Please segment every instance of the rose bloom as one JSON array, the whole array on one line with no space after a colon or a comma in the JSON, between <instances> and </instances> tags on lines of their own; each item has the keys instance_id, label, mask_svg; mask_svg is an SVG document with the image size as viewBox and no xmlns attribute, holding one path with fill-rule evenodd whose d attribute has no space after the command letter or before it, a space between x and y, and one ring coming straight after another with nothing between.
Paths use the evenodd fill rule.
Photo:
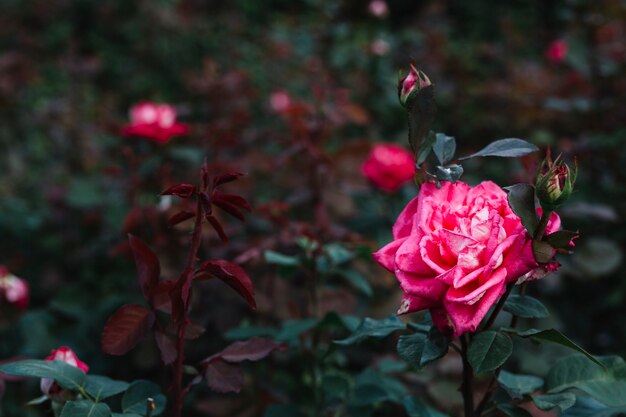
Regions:
<instances>
[{"instance_id":1,"label":"rose bloom","mask_svg":"<svg viewBox=\"0 0 626 417\"><path fill-rule=\"evenodd\" d=\"M397 145L391 144L377 144L372 149L368 157L362 166L362 174L376 186L381 189L388 192L394 192L404 184L412 179L415 171L414 160L414 156L406 149Z\"/></svg>"},{"instance_id":2,"label":"rose bloom","mask_svg":"<svg viewBox=\"0 0 626 417\"><path fill-rule=\"evenodd\" d=\"M459 181L455 183L444 182L439 190L433 182L423 184L417 197L410 202L399 216L393 228L393 241L374 254L375 259L384 267L395 274L404 293L398 315L425 309L430 309L434 324L444 333L453 332L456 336L469 332L474 332L488 311L505 291L507 284L518 280L539 278L542 269L533 257L531 238L509 206L505 192L493 182L486 181L474 187ZM547 228L547 235L559 229L560 218L553 212Z\"/></svg>"},{"instance_id":3,"label":"rose bloom","mask_svg":"<svg viewBox=\"0 0 626 417\"><path fill-rule=\"evenodd\" d=\"M80 369L85 373L87 373L89 369L88 365L81 361L73 351L68 346L62 346L57 349L53 349L50 356L47 357L43 360L48 361L58 360ZM53 379L46 378L42 378L40 385L42 393L50 398L61 399L67 399L70 397L70 393L65 392Z\"/></svg>"},{"instance_id":4,"label":"rose bloom","mask_svg":"<svg viewBox=\"0 0 626 417\"><path fill-rule=\"evenodd\" d=\"M9 273L8 269L4 266L0 266L0 304L5 302L19 310L23 310L27 308L29 303L29 287L26 281L15 276Z\"/></svg>"},{"instance_id":5,"label":"rose bloom","mask_svg":"<svg viewBox=\"0 0 626 417\"><path fill-rule=\"evenodd\" d=\"M122 135L129 137L139 137L148 139L163 144L169 142L172 137L187 134L190 130L188 125L176 121L177 116L174 107L168 104L160 104L149 102L141 102L132 107L130 111L130 123L122 128Z\"/></svg>"}]
</instances>

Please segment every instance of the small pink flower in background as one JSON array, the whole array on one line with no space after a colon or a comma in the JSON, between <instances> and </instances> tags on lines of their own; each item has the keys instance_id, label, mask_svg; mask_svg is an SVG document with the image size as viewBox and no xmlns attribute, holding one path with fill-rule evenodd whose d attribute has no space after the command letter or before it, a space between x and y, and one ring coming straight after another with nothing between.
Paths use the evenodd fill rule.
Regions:
<instances>
[{"instance_id":1,"label":"small pink flower in background","mask_svg":"<svg viewBox=\"0 0 626 417\"><path fill-rule=\"evenodd\" d=\"M273 92L270 96L270 106L273 111L277 113L283 113L287 112L291 104L291 99L287 92L282 90Z\"/></svg>"},{"instance_id":2,"label":"small pink flower in background","mask_svg":"<svg viewBox=\"0 0 626 417\"><path fill-rule=\"evenodd\" d=\"M85 373L87 373L89 369L88 365L81 361L73 351L73 350L66 346L62 346L57 349L53 349L50 355L43 360L50 361L56 360L64 362L72 366L80 369ZM51 379L42 377L40 385L42 393L47 396L52 398L67 399L67 396L63 389Z\"/></svg>"},{"instance_id":3,"label":"small pink flower in background","mask_svg":"<svg viewBox=\"0 0 626 417\"><path fill-rule=\"evenodd\" d=\"M187 134L190 130L188 125L176 121L177 115L174 107L168 104L159 104L151 102L141 102L132 107L130 111L130 123L122 128L122 135L129 137L140 137L152 140L159 143L167 143L172 137Z\"/></svg>"},{"instance_id":4,"label":"small pink flower in background","mask_svg":"<svg viewBox=\"0 0 626 417\"><path fill-rule=\"evenodd\" d=\"M389 11L386 1L382 0L372 0L368 6L368 10L370 14L378 18L382 18L388 15Z\"/></svg>"},{"instance_id":5,"label":"small pink flower in background","mask_svg":"<svg viewBox=\"0 0 626 417\"><path fill-rule=\"evenodd\" d=\"M407 150L400 146L392 144L377 144L372 149L368 157L362 166L362 173L367 178L376 186L381 189L388 192L393 192L413 178L415 170L414 161L414 156Z\"/></svg>"},{"instance_id":6,"label":"small pink flower in background","mask_svg":"<svg viewBox=\"0 0 626 417\"><path fill-rule=\"evenodd\" d=\"M531 238L509 206L506 193L493 182L485 181L473 188L459 180L455 183L444 182L439 190L432 182L423 184L417 197L408 204L399 216L393 228L393 241L374 254L374 258L384 267L395 274L404 293L398 315L430 308L434 323L442 332L453 332L456 336L469 332L474 332L489 310L505 291L507 284L522 278L535 278L527 275L540 266L534 258ZM547 227L547 235L560 229L560 218L553 212ZM553 269L559 265L550 265L547 269Z\"/></svg>"},{"instance_id":7,"label":"small pink flower in background","mask_svg":"<svg viewBox=\"0 0 626 417\"><path fill-rule=\"evenodd\" d=\"M550 43L545 52L546 58L551 62L556 63L560 63L564 61L566 57L568 51L568 47L567 43L563 40L554 40L554 41Z\"/></svg>"},{"instance_id":8,"label":"small pink flower in background","mask_svg":"<svg viewBox=\"0 0 626 417\"><path fill-rule=\"evenodd\" d=\"M20 310L23 310L27 308L29 303L29 293L30 295L29 287L26 281L15 276L9 273L8 269L4 266L0 266L0 304L5 302L15 307Z\"/></svg>"},{"instance_id":9,"label":"small pink flower in background","mask_svg":"<svg viewBox=\"0 0 626 417\"><path fill-rule=\"evenodd\" d=\"M386 55L389 51L390 47L389 43L383 39L377 39L370 44L370 49L373 54L378 56L382 56Z\"/></svg>"}]
</instances>

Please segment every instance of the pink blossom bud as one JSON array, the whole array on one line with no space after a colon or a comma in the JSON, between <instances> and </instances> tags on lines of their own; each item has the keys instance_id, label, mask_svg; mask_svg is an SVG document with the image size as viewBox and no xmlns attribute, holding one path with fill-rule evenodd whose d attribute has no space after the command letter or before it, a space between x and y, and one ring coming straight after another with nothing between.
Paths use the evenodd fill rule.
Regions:
<instances>
[{"instance_id":1,"label":"pink blossom bud","mask_svg":"<svg viewBox=\"0 0 626 417\"><path fill-rule=\"evenodd\" d=\"M408 102L411 97L415 96L418 91L433 84L430 80L422 71L418 71L412 64L411 69L405 78L400 81L398 89L399 91L399 97L401 104L405 107L409 106Z\"/></svg>"},{"instance_id":2,"label":"pink blossom bud","mask_svg":"<svg viewBox=\"0 0 626 417\"><path fill-rule=\"evenodd\" d=\"M5 302L20 310L23 310L27 308L29 301L29 287L26 281L15 276L9 273L6 267L0 265L0 304Z\"/></svg>"},{"instance_id":3,"label":"pink blossom bud","mask_svg":"<svg viewBox=\"0 0 626 417\"><path fill-rule=\"evenodd\" d=\"M368 6L368 10L370 14L378 18L382 18L388 15L389 11L386 1L382 0L372 0Z\"/></svg>"},{"instance_id":4,"label":"pink blossom bud","mask_svg":"<svg viewBox=\"0 0 626 417\"><path fill-rule=\"evenodd\" d=\"M50 355L43 360L48 361L52 361L56 360L64 362L83 371L85 373L87 373L89 369L88 365L81 361L73 351L68 346L62 346L57 349L53 349ZM47 396L54 399L65 400L71 397L71 394L64 390L52 379L42 377L40 385L42 393Z\"/></svg>"},{"instance_id":5,"label":"pink blossom bud","mask_svg":"<svg viewBox=\"0 0 626 417\"><path fill-rule=\"evenodd\" d=\"M538 172L535 183L537 196L543 208L553 210L557 208L571 196L577 175L577 164L572 171L569 166L560 160L560 156L553 162L551 158L550 152L548 152Z\"/></svg>"},{"instance_id":6,"label":"pink blossom bud","mask_svg":"<svg viewBox=\"0 0 626 417\"><path fill-rule=\"evenodd\" d=\"M167 143L172 137L187 134L190 126L176 121L177 115L175 108L168 104L160 104L149 102L141 102L132 107L130 111L130 123L122 128L121 134L128 137L138 137L145 138L160 143Z\"/></svg>"},{"instance_id":7,"label":"pink blossom bud","mask_svg":"<svg viewBox=\"0 0 626 417\"><path fill-rule=\"evenodd\" d=\"M286 92L281 90L282 91L276 91L271 94L270 99L270 106L273 111L277 113L283 113L287 111L291 105L291 101L290 97Z\"/></svg>"}]
</instances>

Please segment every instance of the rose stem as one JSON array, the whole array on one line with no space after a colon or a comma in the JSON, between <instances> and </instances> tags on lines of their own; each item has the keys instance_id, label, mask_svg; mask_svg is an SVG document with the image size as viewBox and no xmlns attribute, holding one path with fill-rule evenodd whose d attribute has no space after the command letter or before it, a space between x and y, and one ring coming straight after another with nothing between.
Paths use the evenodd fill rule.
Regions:
<instances>
[{"instance_id":1,"label":"rose stem","mask_svg":"<svg viewBox=\"0 0 626 417\"><path fill-rule=\"evenodd\" d=\"M465 417L474 417L473 393L472 387L473 373L472 369L468 361L467 352L468 345L465 333L459 337L461 344L461 353L463 368L463 382L461 387L464 403Z\"/></svg>"}]
</instances>

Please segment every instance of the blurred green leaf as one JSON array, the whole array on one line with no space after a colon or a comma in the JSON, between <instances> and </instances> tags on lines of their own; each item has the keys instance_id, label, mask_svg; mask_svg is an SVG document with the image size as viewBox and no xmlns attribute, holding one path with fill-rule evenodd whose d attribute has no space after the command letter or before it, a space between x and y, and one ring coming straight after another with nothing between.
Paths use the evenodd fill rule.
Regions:
<instances>
[{"instance_id":1,"label":"blurred green leaf","mask_svg":"<svg viewBox=\"0 0 626 417\"><path fill-rule=\"evenodd\" d=\"M78 401L69 401L64 405L60 417L111 417L111 411L107 404L101 403L96 403L85 400L80 400Z\"/></svg>"},{"instance_id":2,"label":"blurred green leaf","mask_svg":"<svg viewBox=\"0 0 626 417\"><path fill-rule=\"evenodd\" d=\"M523 226L527 230L531 237L534 236L539 223L535 206L535 188L529 184L522 183L503 188L508 191L507 199L512 210L521 220Z\"/></svg>"},{"instance_id":3,"label":"blurred green leaf","mask_svg":"<svg viewBox=\"0 0 626 417\"><path fill-rule=\"evenodd\" d=\"M532 297L525 295L510 295L504 306L504 310L516 316L524 318L544 318L549 316L549 313L546 307L538 300Z\"/></svg>"},{"instance_id":4,"label":"blurred green leaf","mask_svg":"<svg viewBox=\"0 0 626 417\"><path fill-rule=\"evenodd\" d=\"M502 370L498 376L498 381L513 398L520 398L523 394L527 394L535 391L542 387L544 383L542 379L538 377L529 375L521 375L515 374Z\"/></svg>"},{"instance_id":5,"label":"blurred green leaf","mask_svg":"<svg viewBox=\"0 0 626 417\"><path fill-rule=\"evenodd\" d=\"M536 146L524 140L515 138L508 138L494 141L479 151L466 157L460 158L460 160L463 160L476 157L485 157L489 156L504 157L519 157L524 156L539 150Z\"/></svg>"},{"instance_id":6,"label":"blurred green leaf","mask_svg":"<svg viewBox=\"0 0 626 417\"><path fill-rule=\"evenodd\" d=\"M468 361L476 373L483 373L494 370L504 364L511 354L513 349L513 345L511 339L506 335L497 331L489 330L475 335L468 348Z\"/></svg>"},{"instance_id":7,"label":"blurred green leaf","mask_svg":"<svg viewBox=\"0 0 626 417\"><path fill-rule=\"evenodd\" d=\"M440 164L443 165L447 164L454 156L456 149L456 142L454 137L448 136L442 133L437 133L435 142L432 148Z\"/></svg>"},{"instance_id":8,"label":"blurred green leaf","mask_svg":"<svg viewBox=\"0 0 626 417\"><path fill-rule=\"evenodd\" d=\"M566 392L555 394L538 395L532 397L533 401L538 408L545 411L548 411L552 409L557 408L562 412L571 407L575 404L576 400L576 396L572 393Z\"/></svg>"},{"instance_id":9,"label":"blurred green leaf","mask_svg":"<svg viewBox=\"0 0 626 417\"><path fill-rule=\"evenodd\" d=\"M382 338L387 336L393 332L399 330L407 328L397 316L393 315L383 319L378 320L376 319L366 318L362 323L350 337L340 340L335 341L336 344L347 345L359 343L364 340L371 337L374 338Z\"/></svg>"}]
</instances>

